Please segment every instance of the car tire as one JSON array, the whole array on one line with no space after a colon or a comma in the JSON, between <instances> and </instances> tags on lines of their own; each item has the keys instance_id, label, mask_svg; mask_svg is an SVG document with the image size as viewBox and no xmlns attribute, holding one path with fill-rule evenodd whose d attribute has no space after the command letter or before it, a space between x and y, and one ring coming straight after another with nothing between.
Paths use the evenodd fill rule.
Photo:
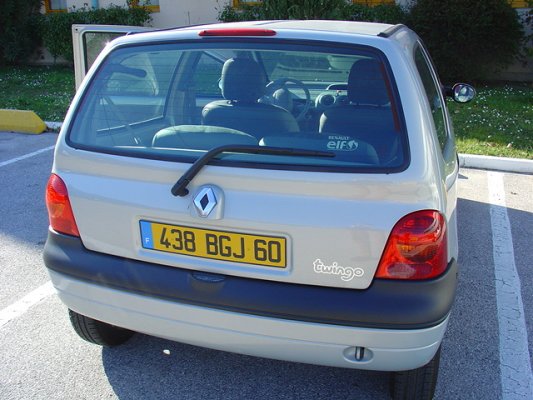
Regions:
<instances>
[{"instance_id":1,"label":"car tire","mask_svg":"<svg viewBox=\"0 0 533 400\"><path fill-rule=\"evenodd\" d=\"M390 387L391 395L394 400L429 400L433 399L437 382L440 359L441 348L439 347L438 351L428 364L413 370L394 372L391 375Z\"/></svg>"},{"instance_id":2,"label":"car tire","mask_svg":"<svg viewBox=\"0 0 533 400\"><path fill-rule=\"evenodd\" d=\"M71 324L77 334L83 339L91 343L100 345L106 347L111 347L120 345L126 342L133 336L134 332L105 323L77 313L69 309L69 316Z\"/></svg>"}]
</instances>

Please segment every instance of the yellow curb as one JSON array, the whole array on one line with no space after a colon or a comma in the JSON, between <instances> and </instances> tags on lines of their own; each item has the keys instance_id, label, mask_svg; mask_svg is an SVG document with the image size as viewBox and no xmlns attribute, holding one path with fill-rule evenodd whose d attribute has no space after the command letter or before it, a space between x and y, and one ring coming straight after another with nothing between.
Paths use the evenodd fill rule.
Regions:
<instances>
[{"instance_id":1,"label":"yellow curb","mask_svg":"<svg viewBox=\"0 0 533 400\"><path fill-rule=\"evenodd\" d=\"M0 109L0 131L6 131L39 134L46 130L46 125L33 111L23 110L18 110Z\"/></svg>"}]
</instances>

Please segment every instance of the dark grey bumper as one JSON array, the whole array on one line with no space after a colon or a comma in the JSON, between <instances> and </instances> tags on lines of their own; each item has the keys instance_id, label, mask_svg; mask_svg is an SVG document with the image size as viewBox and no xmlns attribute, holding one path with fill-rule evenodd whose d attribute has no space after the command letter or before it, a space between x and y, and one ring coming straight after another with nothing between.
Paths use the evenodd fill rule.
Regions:
<instances>
[{"instance_id":1,"label":"dark grey bumper","mask_svg":"<svg viewBox=\"0 0 533 400\"><path fill-rule=\"evenodd\" d=\"M50 232L44 250L44 261L48 269L82 280L104 286L182 303L254 315L327 324L386 329L421 329L437 325L444 320L449 313L454 301L458 270L456 262L452 260L447 270L441 277L427 281L406 282L375 279L371 286L365 290L345 289L285 283L198 272L112 256L87 250L78 238Z\"/></svg>"}]
</instances>

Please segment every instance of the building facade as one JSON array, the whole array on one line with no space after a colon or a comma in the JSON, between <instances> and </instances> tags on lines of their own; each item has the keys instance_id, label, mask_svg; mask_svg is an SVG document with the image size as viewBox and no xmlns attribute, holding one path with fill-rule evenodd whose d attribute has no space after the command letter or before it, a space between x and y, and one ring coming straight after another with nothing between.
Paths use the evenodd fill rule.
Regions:
<instances>
[{"instance_id":1,"label":"building facade","mask_svg":"<svg viewBox=\"0 0 533 400\"><path fill-rule=\"evenodd\" d=\"M228 4L232 4L232 0L152 0L148 1L140 0L129 2L141 5L148 3L148 7L152 12L152 21L151 25L156 28L165 28L216 22L220 11ZM43 12L47 13L54 12L66 12L86 7L91 8L107 8L112 4L122 6L127 6L127 0L44 0Z\"/></svg>"},{"instance_id":2,"label":"building facade","mask_svg":"<svg viewBox=\"0 0 533 400\"><path fill-rule=\"evenodd\" d=\"M42 11L44 13L67 12L84 8L107 8L112 4L121 6L132 5L143 5L148 7L152 13L152 20L151 25L155 28L167 28L183 26L217 22L219 14L225 6L229 5L237 8L245 4L257 4L262 0L44 0ZM498 79L513 80L521 80L532 81L533 77L530 67L533 61L529 60L526 66L516 63L498 75ZM396 4L408 6L417 0L352 0L353 2L367 5L388 4ZM514 8L518 9L519 15L527 12L528 0L508 0ZM36 63L49 63L53 61L45 49Z\"/></svg>"},{"instance_id":3,"label":"building facade","mask_svg":"<svg viewBox=\"0 0 533 400\"><path fill-rule=\"evenodd\" d=\"M125 6L129 3L143 5L147 5L152 12L152 26L156 28L165 28L216 22L220 12L225 6L230 5L234 7L238 7L244 4L257 4L262 0L128 0L44 0L43 9L44 13L65 12L82 8L107 8L112 4ZM415 0L351 0L355 3L370 5L385 4L392 4L396 3L402 5L407 6ZM508 0L516 8L523 8L527 7L527 0Z\"/></svg>"}]
</instances>

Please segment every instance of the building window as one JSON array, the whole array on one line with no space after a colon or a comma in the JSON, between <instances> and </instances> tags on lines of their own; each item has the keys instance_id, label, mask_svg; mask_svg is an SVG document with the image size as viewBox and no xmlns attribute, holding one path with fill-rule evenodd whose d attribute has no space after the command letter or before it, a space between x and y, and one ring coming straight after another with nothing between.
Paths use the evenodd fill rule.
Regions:
<instances>
[{"instance_id":1,"label":"building window","mask_svg":"<svg viewBox=\"0 0 533 400\"><path fill-rule=\"evenodd\" d=\"M67 11L67 7L66 0L45 0L44 2L46 13L62 12L66 12Z\"/></svg>"},{"instance_id":2,"label":"building window","mask_svg":"<svg viewBox=\"0 0 533 400\"><path fill-rule=\"evenodd\" d=\"M515 8L527 8L529 7L528 2L527 0L508 0L512 7Z\"/></svg>"},{"instance_id":3,"label":"building window","mask_svg":"<svg viewBox=\"0 0 533 400\"><path fill-rule=\"evenodd\" d=\"M138 6L142 6L146 8L151 12L160 12L160 9L159 0L132 0L130 4L134 7Z\"/></svg>"},{"instance_id":4,"label":"building window","mask_svg":"<svg viewBox=\"0 0 533 400\"><path fill-rule=\"evenodd\" d=\"M262 2L261 0L233 0L233 5L234 7L238 7L244 5L256 5Z\"/></svg>"},{"instance_id":5,"label":"building window","mask_svg":"<svg viewBox=\"0 0 533 400\"><path fill-rule=\"evenodd\" d=\"M385 4L394 4L397 2L394 0L352 0L353 3L358 4L369 6L373 6Z\"/></svg>"}]
</instances>

